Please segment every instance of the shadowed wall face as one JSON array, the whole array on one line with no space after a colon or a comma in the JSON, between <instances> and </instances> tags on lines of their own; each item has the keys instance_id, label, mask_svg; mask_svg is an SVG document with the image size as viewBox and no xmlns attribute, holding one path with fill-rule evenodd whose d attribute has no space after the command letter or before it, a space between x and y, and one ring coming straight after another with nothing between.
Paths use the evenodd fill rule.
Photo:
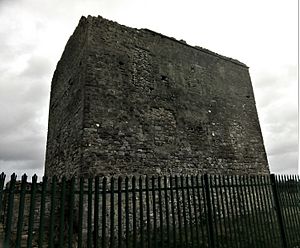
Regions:
<instances>
[{"instance_id":1,"label":"shadowed wall face","mask_svg":"<svg viewBox=\"0 0 300 248\"><path fill-rule=\"evenodd\" d=\"M258 119L252 87L248 69L244 64L200 48L193 47L149 30L139 30L126 27L99 17L83 17L66 47L63 55L57 67L52 83L46 163L46 175L85 175L140 174L180 173L207 173L220 174L268 173L269 169Z\"/></svg>"}]
</instances>

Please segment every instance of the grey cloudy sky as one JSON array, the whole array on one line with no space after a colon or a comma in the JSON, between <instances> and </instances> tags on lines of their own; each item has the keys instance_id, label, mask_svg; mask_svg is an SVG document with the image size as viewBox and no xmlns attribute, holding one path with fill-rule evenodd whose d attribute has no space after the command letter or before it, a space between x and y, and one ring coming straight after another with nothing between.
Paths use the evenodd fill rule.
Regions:
<instances>
[{"instance_id":1,"label":"grey cloudy sky","mask_svg":"<svg viewBox=\"0 0 300 248\"><path fill-rule=\"evenodd\" d=\"M41 177L43 170L45 153L50 85L53 73L67 41L77 25L81 15L99 15L125 25L137 28L147 28L184 41L192 45L197 45L229 57L240 60L249 66L262 130L271 170L276 173L297 173L298 163L298 69L297 61L298 51L298 11L297 0L180 0L121 0L51 0L47 1L33 0L0 0L0 135L0 171L4 171L8 174L14 172L21 174L25 172L30 175L36 173Z\"/></svg>"}]
</instances>

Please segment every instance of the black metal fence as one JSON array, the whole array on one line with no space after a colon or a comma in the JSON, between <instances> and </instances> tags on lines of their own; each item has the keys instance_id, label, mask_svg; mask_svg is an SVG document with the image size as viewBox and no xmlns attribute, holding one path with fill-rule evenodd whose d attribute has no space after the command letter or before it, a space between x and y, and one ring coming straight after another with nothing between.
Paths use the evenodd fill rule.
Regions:
<instances>
[{"instance_id":1,"label":"black metal fence","mask_svg":"<svg viewBox=\"0 0 300 248\"><path fill-rule=\"evenodd\" d=\"M59 180L54 177L50 179L45 178L38 184L36 175L32 178L32 182L28 184L26 174L19 182L14 174L4 187L5 176L3 172L0 176L0 248L2 242L4 247L149 247L300 247L300 184L298 176L277 176L273 175L257 176L219 176L201 175L150 177L88 178L90 179L76 178Z\"/></svg>"}]
</instances>

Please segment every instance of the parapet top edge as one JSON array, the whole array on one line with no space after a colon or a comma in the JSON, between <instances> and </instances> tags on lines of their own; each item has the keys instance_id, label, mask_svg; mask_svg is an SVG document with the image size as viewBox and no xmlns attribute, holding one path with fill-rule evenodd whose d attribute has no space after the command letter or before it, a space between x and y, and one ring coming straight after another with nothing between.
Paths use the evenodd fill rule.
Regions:
<instances>
[{"instance_id":1,"label":"parapet top edge","mask_svg":"<svg viewBox=\"0 0 300 248\"><path fill-rule=\"evenodd\" d=\"M158 35L164 38L169 39L173 41L177 42L181 44L197 50L202 52L219 58L230 62L235 64L246 68L249 69L249 67L245 64L241 62L238 60L228 57L219 54L202 47L198 46L194 46L190 45L184 41L175 39L176 38L170 37L168 36L152 30L145 28L138 29L136 28L129 27L125 25L119 24L118 22L107 19L99 15L97 17L89 15L87 17L83 16L82 16L80 21L84 20L87 21L95 19L102 19L107 21L112 22L125 27L140 31L149 32L153 34Z\"/></svg>"},{"instance_id":2,"label":"parapet top edge","mask_svg":"<svg viewBox=\"0 0 300 248\"><path fill-rule=\"evenodd\" d=\"M233 59L229 57L224 56L214 52L202 47L198 46L194 46L190 45L184 41L175 39L176 38L170 37L165 35L149 29L144 28L142 29L138 29L144 31L153 33L160 36L164 38L166 38L179 43L186 46L190 47L197 50L211 55L222 59L228 61L246 68L250 68L247 65L235 59Z\"/></svg>"}]
</instances>

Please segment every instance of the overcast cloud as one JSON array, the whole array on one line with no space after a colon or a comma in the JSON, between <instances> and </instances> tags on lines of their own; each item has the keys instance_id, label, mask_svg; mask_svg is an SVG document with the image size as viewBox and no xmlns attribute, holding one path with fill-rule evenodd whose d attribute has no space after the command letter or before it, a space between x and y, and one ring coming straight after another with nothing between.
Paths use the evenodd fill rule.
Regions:
<instances>
[{"instance_id":1,"label":"overcast cloud","mask_svg":"<svg viewBox=\"0 0 300 248\"><path fill-rule=\"evenodd\" d=\"M43 170L46 142L48 109L51 79L57 63L63 51L65 44L77 25L81 15L99 15L125 25L137 28L147 28L178 39L186 40L189 44L203 47L226 56L240 60L249 66L254 89L259 117L271 171L277 173L297 173L298 163L298 83L297 46L298 42L297 29L297 0L249 0L245 1L235 0L186 0L182 1L170 0L127 0L92 0L88 1L70 0L51 0L47 1L33 0L0 0L0 61L0 171L4 171L8 174L14 172L21 174L25 172L30 175L36 173L41 177Z\"/></svg>"}]
</instances>

